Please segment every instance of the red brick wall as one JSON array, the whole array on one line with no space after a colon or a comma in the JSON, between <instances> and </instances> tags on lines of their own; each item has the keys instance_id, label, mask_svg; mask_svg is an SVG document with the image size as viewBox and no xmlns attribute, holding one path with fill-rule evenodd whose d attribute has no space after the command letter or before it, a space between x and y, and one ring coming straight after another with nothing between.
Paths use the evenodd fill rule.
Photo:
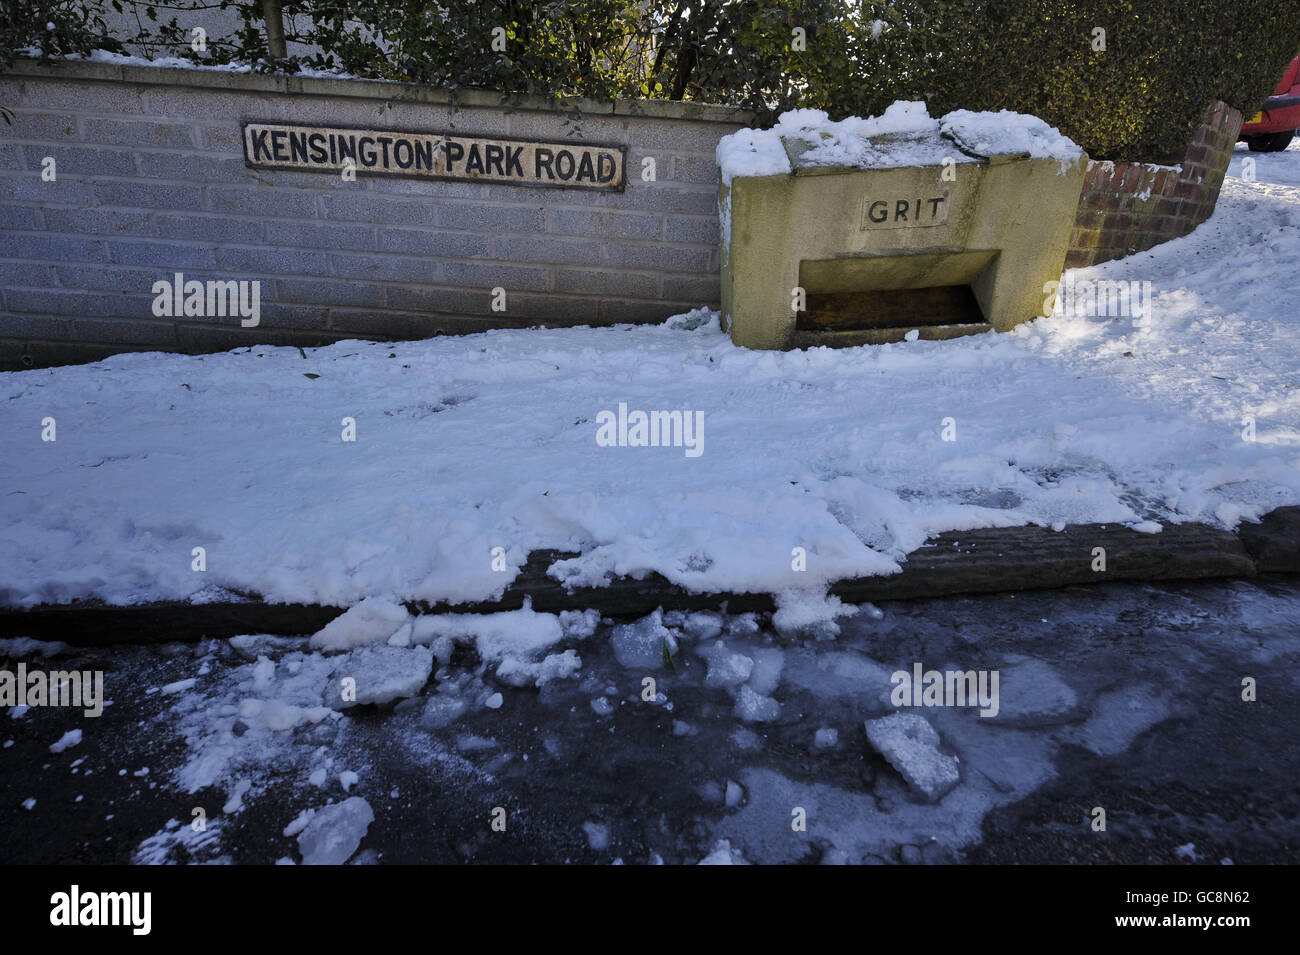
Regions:
<instances>
[{"instance_id":1,"label":"red brick wall","mask_svg":"<svg viewBox=\"0 0 1300 955\"><path fill-rule=\"evenodd\" d=\"M1181 170L1144 164L1090 160L1066 259L1065 267L1077 267L1120 258L1192 231L1212 214L1242 122L1242 113L1218 100L1209 107L1181 162Z\"/></svg>"}]
</instances>

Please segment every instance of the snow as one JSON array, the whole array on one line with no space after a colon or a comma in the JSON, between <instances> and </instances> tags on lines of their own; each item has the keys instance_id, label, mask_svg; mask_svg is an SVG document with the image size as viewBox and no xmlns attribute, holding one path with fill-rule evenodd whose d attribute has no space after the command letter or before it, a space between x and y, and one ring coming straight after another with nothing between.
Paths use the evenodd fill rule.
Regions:
<instances>
[{"instance_id":1,"label":"snow","mask_svg":"<svg viewBox=\"0 0 1300 955\"><path fill-rule=\"evenodd\" d=\"M374 596L370 596L355 604L312 637L311 645L315 648L331 651L340 651L367 644L385 642L410 622L411 616L405 607L389 599Z\"/></svg>"},{"instance_id":2,"label":"snow","mask_svg":"<svg viewBox=\"0 0 1300 955\"><path fill-rule=\"evenodd\" d=\"M832 749L838 746L839 736L838 731L834 728L825 727L815 730L813 744L815 750L821 750Z\"/></svg>"},{"instance_id":3,"label":"snow","mask_svg":"<svg viewBox=\"0 0 1300 955\"><path fill-rule=\"evenodd\" d=\"M229 797L222 807L223 814L236 814L244 808L243 798L248 793L252 786L252 780L245 778L238 781Z\"/></svg>"},{"instance_id":4,"label":"snow","mask_svg":"<svg viewBox=\"0 0 1300 955\"><path fill-rule=\"evenodd\" d=\"M355 796L319 809L298 835L298 843L303 865L342 865L355 853L375 817L369 803L363 798Z\"/></svg>"},{"instance_id":5,"label":"snow","mask_svg":"<svg viewBox=\"0 0 1300 955\"><path fill-rule=\"evenodd\" d=\"M539 613L525 609L489 614L449 614L425 616L417 619L413 641L428 642L441 636L474 646L484 661L497 664L496 676L512 686L543 685L550 680L572 676L581 662L574 651L543 656L544 652L565 637L558 615Z\"/></svg>"},{"instance_id":6,"label":"snow","mask_svg":"<svg viewBox=\"0 0 1300 955\"><path fill-rule=\"evenodd\" d=\"M311 732L315 727L328 726L342 716L325 703L336 698L340 686L334 676L337 666L348 659L288 650L279 665L265 657L232 669L225 680L168 698L189 752L186 760L173 774L182 791L191 793L216 785L234 786L241 775L259 775L263 767L280 761L297 733Z\"/></svg>"},{"instance_id":7,"label":"snow","mask_svg":"<svg viewBox=\"0 0 1300 955\"><path fill-rule=\"evenodd\" d=\"M732 809L737 808L741 803L744 797L744 791L742 786L731 780L727 780L725 788L724 804L727 808Z\"/></svg>"},{"instance_id":8,"label":"snow","mask_svg":"<svg viewBox=\"0 0 1300 955\"><path fill-rule=\"evenodd\" d=\"M515 656L509 656L503 659L496 671L496 677L513 686L520 686L532 684L540 687L553 680L573 678L581 669L581 657L572 649L559 653L546 655L540 661L530 662Z\"/></svg>"},{"instance_id":9,"label":"snow","mask_svg":"<svg viewBox=\"0 0 1300 955\"><path fill-rule=\"evenodd\" d=\"M784 112L770 130L743 129L722 138L715 153L723 182L728 185L737 177L782 175L793 172L787 145L796 153L799 166L842 166L854 168L889 168L975 162L979 157L1024 154L1032 158L1058 158L1063 168L1083 154L1078 146L1037 117L1005 110L997 112L953 111L938 119L931 118L924 102L896 101L877 117L850 117L834 123L823 110L802 109ZM730 216L722 211L724 231Z\"/></svg>"},{"instance_id":10,"label":"snow","mask_svg":"<svg viewBox=\"0 0 1300 955\"><path fill-rule=\"evenodd\" d=\"M588 821L583 823L583 828L587 838L589 847L595 851L603 851L608 848L610 837L608 827L604 824Z\"/></svg>"},{"instance_id":11,"label":"snow","mask_svg":"<svg viewBox=\"0 0 1300 955\"><path fill-rule=\"evenodd\" d=\"M66 732L54 743L50 745L49 750L52 753L60 753L73 746L80 744L82 740L82 729L74 729Z\"/></svg>"},{"instance_id":12,"label":"snow","mask_svg":"<svg viewBox=\"0 0 1300 955\"><path fill-rule=\"evenodd\" d=\"M473 734L462 734L456 738L456 746L458 750L469 753L478 752L494 749L499 745L493 739Z\"/></svg>"},{"instance_id":13,"label":"snow","mask_svg":"<svg viewBox=\"0 0 1300 955\"><path fill-rule=\"evenodd\" d=\"M381 705L418 694L427 682L433 668L433 652L426 647L367 646L352 651L337 664L333 682L334 692L330 705L338 709L346 709L356 705ZM348 678L354 679L356 692L355 702L342 699L341 681Z\"/></svg>"},{"instance_id":14,"label":"snow","mask_svg":"<svg viewBox=\"0 0 1300 955\"><path fill-rule=\"evenodd\" d=\"M784 590L776 595L777 611L773 614L772 622L777 631L788 636L804 635L830 637L837 635L839 631L834 618L854 613L855 607L844 605L836 596L828 596L818 591L800 589Z\"/></svg>"},{"instance_id":15,"label":"snow","mask_svg":"<svg viewBox=\"0 0 1300 955\"><path fill-rule=\"evenodd\" d=\"M1232 301L1234 320L1216 320L1211 288L1163 292L1170 306L1155 329L1065 315L1009 335L836 351L759 353L736 349L714 328L683 332L652 328L500 332L398 346L430 376L472 377L480 397L450 409L420 432L395 427L381 408L418 405L426 385L384 370L382 352L354 342L312 353L337 384L339 406L371 406L375 440L366 455L336 455L317 431L330 423L289 378L297 349L198 357L131 355L93 365L0 376L14 397L1 412L12 427L50 407L86 431L40 455L8 456L0 465L9 488L47 487L46 498L20 507L21 494L0 501L0 531L11 557L0 568L0 593L19 604L97 596L115 602L186 597L198 576L168 558L169 547L219 535L225 558L208 572L230 588L261 592L270 599L359 604L313 639L331 650L386 640L408 620L405 608L372 593L397 590L404 599L490 599L512 577L489 570L489 541L505 539L519 548L585 547L585 556L561 564L588 579L656 571L688 589L786 590L796 583L892 572L907 553L941 530L1056 522L1210 519L1226 498L1251 515L1300 499L1295 450L1282 440L1300 421L1295 397L1277 390L1296 346L1285 309L1265 315L1253 296ZM571 423L608 402L610 377L655 403L705 405L712 451L692 461L651 458L652 449L603 449ZM222 424L251 392L280 409L259 439ZM1261 439L1251 446L1239 440L1240 378L1257 382ZM538 392L537 440L520 443L515 435L518 388ZM171 421L153 397L182 379L194 387L190 411ZM938 422L949 410L960 414L962 440L941 443ZM1070 440L1056 439L1041 419L1044 407L1078 430ZM809 572L790 571L790 542L809 548ZM431 461L440 473L436 491L416 477ZM1237 371L1229 383L1197 373L1206 366ZM1011 506L983 504L989 487L1003 491ZM728 407L736 387L745 387L751 407ZM249 474L238 488L213 478L222 472ZM1200 347L1206 336L1232 346L1234 354ZM81 474L109 454L93 486ZM386 472L384 494L374 493L374 468ZM480 574L460 554L484 553ZM202 455L194 451L191 434L208 434ZM415 540L446 540L456 546L415 546ZM484 460L510 460L509 468L482 468ZM1123 275L1124 265L1084 271ZM480 368L484 347L498 362ZM1121 357L1137 345L1140 362Z\"/></svg>"},{"instance_id":16,"label":"snow","mask_svg":"<svg viewBox=\"0 0 1300 955\"><path fill-rule=\"evenodd\" d=\"M865 721L864 725L869 742L904 778L910 786L931 802L937 801L960 782L958 760L939 751L940 737L924 717L911 713L896 713L888 717Z\"/></svg>"},{"instance_id":17,"label":"snow","mask_svg":"<svg viewBox=\"0 0 1300 955\"><path fill-rule=\"evenodd\" d=\"M242 658L250 662L257 662L260 657L276 654L282 651L294 649L301 645L301 639L297 637L286 637L268 634L246 634L230 637L229 644Z\"/></svg>"},{"instance_id":18,"label":"snow","mask_svg":"<svg viewBox=\"0 0 1300 955\"><path fill-rule=\"evenodd\" d=\"M26 637L0 638L0 657L19 658L30 657L35 655L48 656L61 654L70 650L70 646L60 641L44 641Z\"/></svg>"},{"instance_id":19,"label":"snow","mask_svg":"<svg viewBox=\"0 0 1300 955\"><path fill-rule=\"evenodd\" d=\"M209 862L218 850L220 837L223 829L223 819L210 819L203 828L196 830L190 825L182 825L179 820L169 819L159 831L141 841L132 856L132 863L139 865L159 865L177 862L172 851L179 846L184 850L184 857L187 862L200 861Z\"/></svg>"},{"instance_id":20,"label":"snow","mask_svg":"<svg viewBox=\"0 0 1300 955\"><path fill-rule=\"evenodd\" d=\"M287 837L292 837L297 835L302 831L315 815L316 811L313 807L302 810L283 830L283 835Z\"/></svg>"},{"instance_id":21,"label":"snow","mask_svg":"<svg viewBox=\"0 0 1300 955\"><path fill-rule=\"evenodd\" d=\"M981 156L1024 154L1032 158L1057 158L1063 170L1083 154L1080 147L1038 117L1005 110L994 112L974 112L966 110L956 110L947 114L939 121L942 131L968 151Z\"/></svg>"},{"instance_id":22,"label":"snow","mask_svg":"<svg viewBox=\"0 0 1300 955\"><path fill-rule=\"evenodd\" d=\"M748 864L738 849L733 849L728 839L722 839L717 841L712 852L699 862L698 865L744 865Z\"/></svg>"},{"instance_id":23,"label":"snow","mask_svg":"<svg viewBox=\"0 0 1300 955\"><path fill-rule=\"evenodd\" d=\"M682 628L686 634L695 639L705 640L714 638L721 634L724 620L720 614L706 611L699 611L684 616L681 623Z\"/></svg>"},{"instance_id":24,"label":"snow","mask_svg":"<svg viewBox=\"0 0 1300 955\"><path fill-rule=\"evenodd\" d=\"M551 568L554 577L572 585L655 572L687 590L783 593L780 623L788 622L838 578L894 573L929 537L947 530L1095 522L1149 526L1197 520L1228 527L1300 500L1300 290L1280 263L1300 260L1300 163L1290 150L1252 182L1229 177L1214 217L1191 235L1121 261L1069 272L1072 281L1151 281L1153 313L1145 319L1058 313L1007 333L849 349L760 352L734 347L716 324L502 331L400 344L349 342L307 352L271 347L194 357L143 352L79 366L0 374L0 431L9 447L25 447L46 414L59 419L59 441L0 458L0 602L20 606L98 597L115 604L187 598L216 586L281 602L317 602L352 608L313 639L332 653L388 640L410 623L412 646L435 639L476 644L516 682L546 681L572 664L544 659L566 635L554 615L411 619L401 601L488 601L501 593L529 552L548 547L582 553ZM634 408L703 409L708 439L702 457L685 459L679 449L598 447L594 416L621 401ZM206 573L175 556L201 544L210 550ZM346 414L358 420L358 442L342 443L337 423ZM958 441L940 440L941 419L956 417ZM495 546L507 548L509 571L491 569ZM790 568L795 545L808 551L807 572ZM1255 419L1255 441L1241 439L1245 415ZM834 623L834 602L821 602L821 621Z\"/></svg>"},{"instance_id":25,"label":"snow","mask_svg":"<svg viewBox=\"0 0 1300 955\"><path fill-rule=\"evenodd\" d=\"M730 650L723 641L720 640L711 645L702 647L696 650L709 664L705 681L705 687L736 687L748 680L753 669L754 661L748 656Z\"/></svg>"},{"instance_id":26,"label":"snow","mask_svg":"<svg viewBox=\"0 0 1300 955\"><path fill-rule=\"evenodd\" d=\"M233 637L228 644L239 651L229 667L213 669L213 678L185 693L166 697L176 726L188 749L183 763L169 772L180 791L192 793L211 787L225 788L229 812L268 792L268 766L304 785L328 790L335 779L345 792L363 785L369 768L352 760L337 765L330 749L352 728L351 712L358 706L395 704L394 712L417 708L410 725L421 739L445 729L474 709L485 714L502 711L507 696L485 681L493 677L484 671L497 664L496 678L509 686L522 686L575 674L582 664L574 651L546 654L564 636L558 616L524 610L509 613L416 618L403 625L412 635L411 647L370 642L338 654L312 648L310 639L265 640L254 637ZM447 669L453 640L474 646L480 661L473 672L457 667ZM455 745L474 751L499 747L493 739L465 733L458 736ZM592 615L581 613L566 618L577 629L593 624ZM206 667L214 656L207 648L195 663ZM527 671L527 681L506 668L509 664ZM349 690L355 690L355 700L342 699ZM435 660L443 667L435 677ZM256 653L252 662L238 662Z\"/></svg>"},{"instance_id":27,"label":"snow","mask_svg":"<svg viewBox=\"0 0 1300 955\"><path fill-rule=\"evenodd\" d=\"M771 697L758 693L749 686L745 685L740 687L736 695L735 713L743 722L771 722L779 718L781 713L781 706L779 702Z\"/></svg>"},{"instance_id":28,"label":"snow","mask_svg":"<svg viewBox=\"0 0 1300 955\"><path fill-rule=\"evenodd\" d=\"M777 647L767 647L755 650L752 654L754 665L749 681L749 686L760 694L771 694L778 687L784 664L784 653Z\"/></svg>"},{"instance_id":29,"label":"snow","mask_svg":"<svg viewBox=\"0 0 1300 955\"><path fill-rule=\"evenodd\" d=\"M678 644L673 632L663 625L663 615L661 610L657 610L652 614L634 623L615 627L610 639L616 657L620 664L630 669L642 669L657 670L662 666L665 654L676 655Z\"/></svg>"},{"instance_id":30,"label":"snow","mask_svg":"<svg viewBox=\"0 0 1300 955\"><path fill-rule=\"evenodd\" d=\"M742 176L763 176L789 174L792 170L789 159L780 141L779 135L773 135L774 130L742 129L721 139L716 149L715 157L724 181L728 186L734 178ZM723 209L721 221L729 225L730 217ZM729 248L729 240L724 238L723 249Z\"/></svg>"},{"instance_id":31,"label":"snow","mask_svg":"<svg viewBox=\"0 0 1300 955\"><path fill-rule=\"evenodd\" d=\"M151 58L121 54L105 50L94 50L84 57L78 54L68 54L64 58L70 60L84 59L90 62L103 63L122 66L131 66L167 69L187 69L220 72L239 73L247 73L252 71L252 67L246 64L231 63L227 64L198 64L188 58L165 56Z\"/></svg>"},{"instance_id":32,"label":"snow","mask_svg":"<svg viewBox=\"0 0 1300 955\"><path fill-rule=\"evenodd\" d=\"M322 706L303 707L278 699L263 700L257 699L246 699L239 706L239 717L248 724L257 725L271 732L286 732L306 723L316 723L328 716L330 711L328 707Z\"/></svg>"},{"instance_id":33,"label":"snow","mask_svg":"<svg viewBox=\"0 0 1300 955\"><path fill-rule=\"evenodd\" d=\"M562 632L566 638L586 639L594 634L600 621L600 615L598 611L589 609L584 611L567 610L561 611L558 617Z\"/></svg>"},{"instance_id":34,"label":"snow","mask_svg":"<svg viewBox=\"0 0 1300 955\"><path fill-rule=\"evenodd\" d=\"M144 67L159 69L180 69L241 74L253 72L253 66L245 63L208 64L198 63L185 57L163 56L150 58L136 55L121 54L107 50L97 49L84 56L76 53L62 54L59 58L74 61L78 60L122 66ZM381 80L360 79L342 70L321 70L302 66L292 75L315 78L350 79L360 82L390 82ZM29 47L19 51L23 56L40 57L40 47Z\"/></svg>"},{"instance_id":35,"label":"snow","mask_svg":"<svg viewBox=\"0 0 1300 955\"><path fill-rule=\"evenodd\" d=\"M265 655L258 655L251 670L251 690L260 693L265 691L270 687L275 674L276 666L275 662Z\"/></svg>"},{"instance_id":36,"label":"snow","mask_svg":"<svg viewBox=\"0 0 1300 955\"><path fill-rule=\"evenodd\" d=\"M468 705L460 699L439 695L431 697L426 704L420 724L431 730L441 729L451 725L467 711Z\"/></svg>"}]
</instances>

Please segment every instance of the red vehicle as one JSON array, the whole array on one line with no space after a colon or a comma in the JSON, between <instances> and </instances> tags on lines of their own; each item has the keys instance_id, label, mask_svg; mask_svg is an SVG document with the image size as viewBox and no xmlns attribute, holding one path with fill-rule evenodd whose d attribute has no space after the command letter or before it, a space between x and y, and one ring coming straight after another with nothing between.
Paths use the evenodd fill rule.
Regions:
<instances>
[{"instance_id":1,"label":"red vehicle","mask_svg":"<svg viewBox=\"0 0 1300 955\"><path fill-rule=\"evenodd\" d=\"M1247 118L1238 138L1246 143L1251 151L1272 152L1286 149L1300 125L1300 56L1290 62L1274 94L1263 105L1262 110Z\"/></svg>"}]
</instances>

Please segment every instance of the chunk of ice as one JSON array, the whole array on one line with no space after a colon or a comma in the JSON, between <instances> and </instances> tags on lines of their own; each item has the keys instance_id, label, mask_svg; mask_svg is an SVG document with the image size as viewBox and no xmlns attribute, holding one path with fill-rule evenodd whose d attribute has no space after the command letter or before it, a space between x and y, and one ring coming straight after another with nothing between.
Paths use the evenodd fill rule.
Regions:
<instances>
[{"instance_id":1,"label":"chunk of ice","mask_svg":"<svg viewBox=\"0 0 1300 955\"><path fill-rule=\"evenodd\" d=\"M298 836L298 842L304 865L341 865L355 853L375 816L367 801L360 797L351 797L341 802L327 806L317 811Z\"/></svg>"},{"instance_id":2,"label":"chunk of ice","mask_svg":"<svg viewBox=\"0 0 1300 955\"><path fill-rule=\"evenodd\" d=\"M960 777L957 758L943 754L939 749L940 737L923 716L910 713L896 713L887 717L866 721L864 725L870 744L901 774L911 787L933 802L937 801L958 784Z\"/></svg>"}]
</instances>

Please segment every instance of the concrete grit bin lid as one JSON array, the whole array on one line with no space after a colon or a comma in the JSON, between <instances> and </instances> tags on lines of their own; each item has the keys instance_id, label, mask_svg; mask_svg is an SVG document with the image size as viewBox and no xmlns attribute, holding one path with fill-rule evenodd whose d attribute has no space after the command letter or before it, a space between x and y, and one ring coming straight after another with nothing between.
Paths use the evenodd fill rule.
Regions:
<instances>
[{"instance_id":1,"label":"concrete grit bin lid","mask_svg":"<svg viewBox=\"0 0 1300 955\"><path fill-rule=\"evenodd\" d=\"M931 119L924 103L899 101L878 117L832 121L820 110L786 112L771 130L742 130L723 138L718 147L723 324L737 345L763 349L879 343L901 340L914 329L924 338L946 338L989 330L1005 331L1050 309L1050 284L1060 278L1087 165L1085 151L1038 118L1012 112L978 113L961 110Z\"/></svg>"}]
</instances>

